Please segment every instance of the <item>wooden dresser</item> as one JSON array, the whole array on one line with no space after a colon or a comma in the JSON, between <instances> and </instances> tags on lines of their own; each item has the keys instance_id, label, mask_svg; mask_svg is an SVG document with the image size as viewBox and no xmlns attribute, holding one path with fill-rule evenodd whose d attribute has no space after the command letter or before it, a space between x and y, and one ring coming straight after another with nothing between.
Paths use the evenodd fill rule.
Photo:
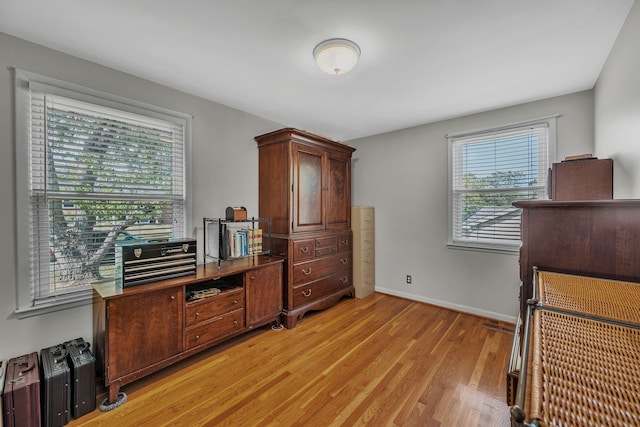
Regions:
<instances>
[{"instance_id":1,"label":"wooden dresser","mask_svg":"<svg viewBox=\"0 0 640 427\"><path fill-rule=\"evenodd\" d=\"M534 265L548 271L556 271L581 275L632 281L640 281L640 200L621 200L578 201L523 201L514 203L515 207L522 208L521 234L522 244L520 251L520 276L522 283L520 299L520 313L526 313L527 299L532 297Z\"/></svg>"},{"instance_id":2,"label":"wooden dresser","mask_svg":"<svg viewBox=\"0 0 640 427\"><path fill-rule=\"evenodd\" d=\"M352 267L351 196L351 156L355 149L312 133L291 128L286 128L255 137L259 151L259 216L272 218L272 255L285 258L283 313L285 326L291 329L308 311L327 308L346 295L353 295Z\"/></svg>"}]
</instances>

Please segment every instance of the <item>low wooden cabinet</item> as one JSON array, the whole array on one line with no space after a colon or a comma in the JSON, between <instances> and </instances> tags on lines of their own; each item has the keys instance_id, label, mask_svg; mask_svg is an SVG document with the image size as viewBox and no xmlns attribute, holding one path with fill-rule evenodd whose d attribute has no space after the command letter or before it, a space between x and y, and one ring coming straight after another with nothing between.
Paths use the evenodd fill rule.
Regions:
<instances>
[{"instance_id":1,"label":"low wooden cabinet","mask_svg":"<svg viewBox=\"0 0 640 427\"><path fill-rule=\"evenodd\" d=\"M105 386L108 390L110 402L115 402L121 387L186 357L232 337L272 322L279 326L282 306L282 260L265 256L238 259L219 269L216 263L199 266L196 274L123 289L112 283L103 283L94 286L93 312L94 334L94 344L99 374L103 376ZM216 288L218 293L202 299L189 299L198 290Z\"/></svg>"}]
</instances>

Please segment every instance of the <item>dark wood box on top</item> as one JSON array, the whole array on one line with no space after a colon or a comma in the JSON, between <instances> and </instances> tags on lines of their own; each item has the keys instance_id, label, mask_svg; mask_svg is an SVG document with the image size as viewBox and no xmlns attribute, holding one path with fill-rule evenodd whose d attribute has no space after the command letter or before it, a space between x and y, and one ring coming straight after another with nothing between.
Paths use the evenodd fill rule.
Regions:
<instances>
[{"instance_id":1,"label":"dark wood box on top","mask_svg":"<svg viewBox=\"0 0 640 427\"><path fill-rule=\"evenodd\" d=\"M550 197L553 200L605 200L613 198L613 163L612 159L590 159L584 160L567 161L560 163L554 163L550 172L551 176Z\"/></svg>"}]
</instances>

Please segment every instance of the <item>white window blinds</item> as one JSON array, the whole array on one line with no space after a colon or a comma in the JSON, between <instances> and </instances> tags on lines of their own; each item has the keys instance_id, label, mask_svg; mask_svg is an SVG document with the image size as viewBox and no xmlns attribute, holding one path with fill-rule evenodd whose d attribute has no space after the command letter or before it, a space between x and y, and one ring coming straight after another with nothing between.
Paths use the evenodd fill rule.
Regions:
<instances>
[{"instance_id":1,"label":"white window blinds","mask_svg":"<svg viewBox=\"0 0 640 427\"><path fill-rule=\"evenodd\" d=\"M451 200L451 244L510 250L517 249L520 244L520 211L511 204L516 200L546 199L546 184L549 162L549 122L545 121L525 124L483 132L476 132L454 136L450 136Z\"/></svg>"},{"instance_id":2,"label":"white window blinds","mask_svg":"<svg viewBox=\"0 0 640 427\"><path fill-rule=\"evenodd\" d=\"M28 90L27 115L29 236L29 265L31 306L48 305L85 293L93 282L112 279L115 271L114 246L119 241L147 241L185 236L185 142L188 129L185 119L89 96L31 81Z\"/></svg>"}]
</instances>

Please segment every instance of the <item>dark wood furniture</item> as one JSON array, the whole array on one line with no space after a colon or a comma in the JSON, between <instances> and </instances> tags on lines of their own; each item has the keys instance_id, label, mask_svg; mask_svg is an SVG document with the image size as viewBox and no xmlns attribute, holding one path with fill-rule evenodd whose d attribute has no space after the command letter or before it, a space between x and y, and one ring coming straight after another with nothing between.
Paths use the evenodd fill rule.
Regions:
<instances>
[{"instance_id":1,"label":"dark wood furniture","mask_svg":"<svg viewBox=\"0 0 640 427\"><path fill-rule=\"evenodd\" d=\"M552 165L551 173L550 198L554 200L604 200L613 198L613 159L590 159L588 160L579 160L556 163Z\"/></svg>"},{"instance_id":2,"label":"dark wood furniture","mask_svg":"<svg viewBox=\"0 0 640 427\"><path fill-rule=\"evenodd\" d=\"M285 258L284 291L284 308L283 313L285 324L289 329L309 311L327 308L346 295L353 295L352 272L351 195L351 156L355 149L309 132L286 128L256 137L259 150L259 216L272 218L272 254Z\"/></svg>"},{"instance_id":3,"label":"dark wood furniture","mask_svg":"<svg viewBox=\"0 0 640 427\"><path fill-rule=\"evenodd\" d=\"M527 299L532 297L533 275L533 267L536 266L542 269L588 276L633 281L640 281L640 200L600 200L598 201L522 201L514 203L515 207L522 208L520 263L520 276L522 283L520 299L520 312L525 314Z\"/></svg>"},{"instance_id":4,"label":"dark wood furniture","mask_svg":"<svg viewBox=\"0 0 640 427\"><path fill-rule=\"evenodd\" d=\"M640 200L613 200L561 201L525 201L515 202L514 206L522 209L521 233L522 245L520 251L520 277L521 281L519 321L512 351L512 356L507 375L507 402L513 404L514 393L518 378L518 365L521 355L522 318L527 312L527 302L533 295L533 266L548 271L627 281L640 282Z\"/></svg>"},{"instance_id":5,"label":"dark wood furniture","mask_svg":"<svg viewBox=\"0 0 640 427\"><path fill-rule=\"evenodd\" d=\"M219 269L215 263L198 266L196 274L123 289L109 283L95 285L93 305L94 343L98 369L102 373L105 385L108 389L110 402L116 401L120 387L231 337L272 322L279 325L282 308L282 260L263 256L240 259L226 264ZM192 292L205 288L218 288L221 292L216 295L197 300L188 299Z\"/></svg>"}]
</instances>

